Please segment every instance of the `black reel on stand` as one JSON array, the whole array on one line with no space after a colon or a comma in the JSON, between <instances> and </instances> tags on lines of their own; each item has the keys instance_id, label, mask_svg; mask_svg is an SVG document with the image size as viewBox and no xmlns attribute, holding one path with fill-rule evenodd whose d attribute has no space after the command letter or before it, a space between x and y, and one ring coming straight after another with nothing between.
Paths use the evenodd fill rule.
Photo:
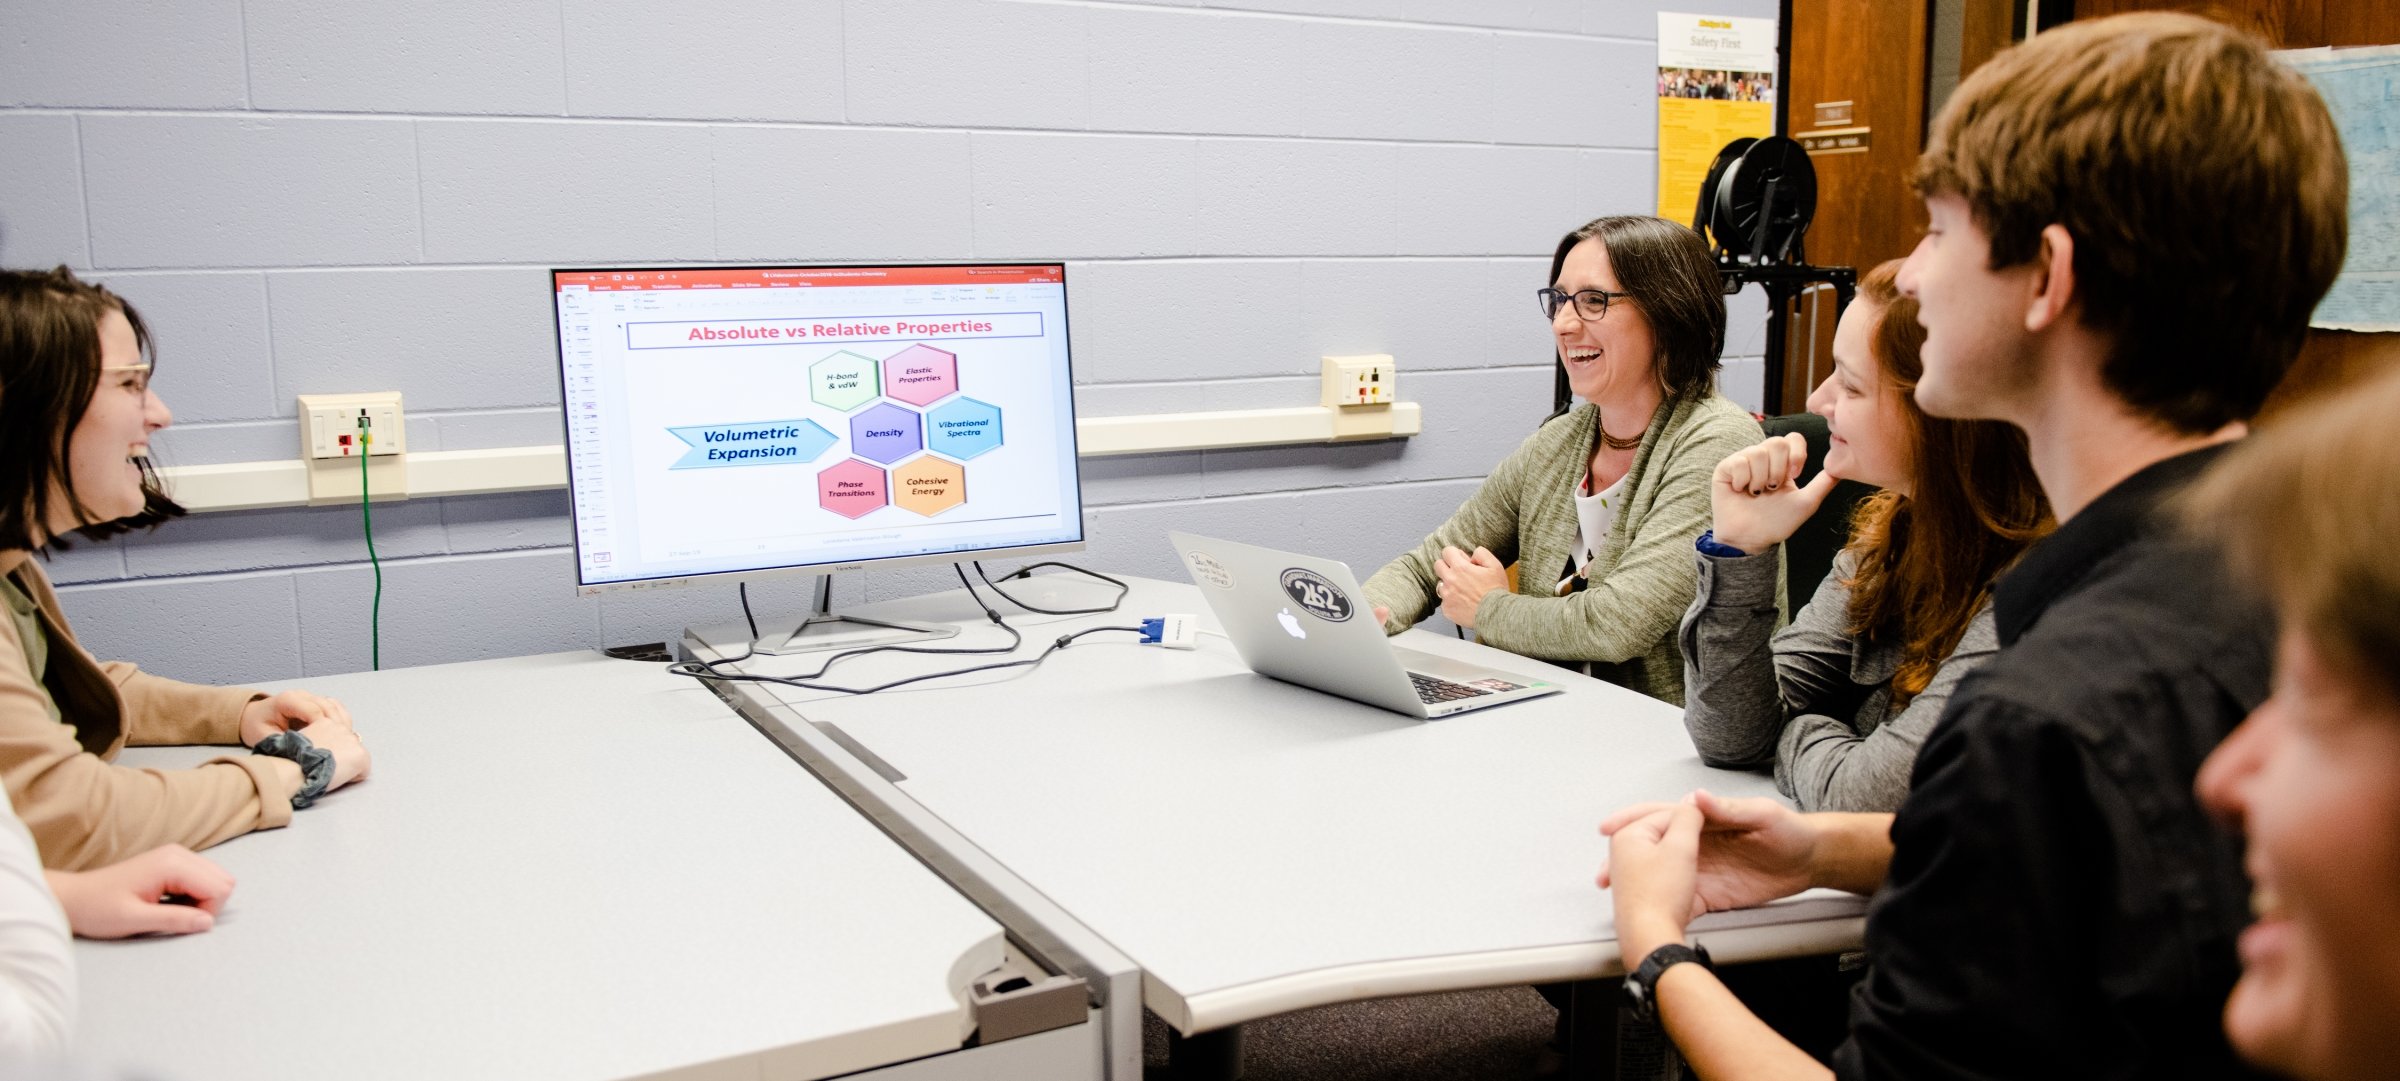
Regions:
<instances>
[{"instance_id":1,"label":"black reel on stand","mask_svg":"<svg viewBox=\"0 0 2400 1081\"><path fill-rule=\"evenodd\" d=\"M1719 152L1701 189L1692 227L1712 244L1721 266L1806 265L1801 241L1814 216L1817 191L1813 163L1800 143L1781 136L1736 139Z\"/></svg>"},{"instance_id":2,"label":"black reel on stand","mask_svg":"<svg viewBox=\"0 0 2400 1081\"><path fill-rule=\"evenodd\" d=\"M1749 284L1759 284L1770 302L1765 351L1763 397L1769 413L1790 411L1781 400L1788 361L1788 336L1792 302L1812 286L1831 285L1836 291L1836 319L1855 298L1857 271L1849 266L1817 266L1807 263L1803 240L1816 210L1817 182L1813 162L1802 144L1784 136L1736 139L1720 150L1700 191L1692 228L1712 244L1728 296Z\"/></svg>"}]
</instances>

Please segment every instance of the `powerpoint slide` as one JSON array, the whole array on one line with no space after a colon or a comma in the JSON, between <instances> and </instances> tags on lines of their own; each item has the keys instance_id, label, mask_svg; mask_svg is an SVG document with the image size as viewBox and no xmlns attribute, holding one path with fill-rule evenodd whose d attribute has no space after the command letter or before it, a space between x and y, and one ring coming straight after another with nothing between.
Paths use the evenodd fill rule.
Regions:
<instances>
[{"instance_id":1,"label":"powerpoint slide","mask_svg":"<svg viewBox=\"0 0 2400 1081\"><path fill-rule=\"evenodd\" d=\"M579 532L587 579L660 576L750 565L805 565L1036 542L1078 532L1069 376L1066 370L1063 287L912 287L643 291L560 300Z\"/></svg>"}]
</instances>

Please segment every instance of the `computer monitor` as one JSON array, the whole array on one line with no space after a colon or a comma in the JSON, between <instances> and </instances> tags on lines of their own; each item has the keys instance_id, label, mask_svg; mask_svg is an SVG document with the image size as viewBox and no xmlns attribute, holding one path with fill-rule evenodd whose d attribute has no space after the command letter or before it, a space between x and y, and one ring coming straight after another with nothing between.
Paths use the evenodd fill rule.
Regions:
<instances>
[{"instance_id":1,"label":"computer monitor","mask_svg":"<svg viewBox=\"0 0 2400 1081\"><path fill-rule=\"evenodd\" d=\"M1074 551L1084 544L1063 264L608 268L553 270L552 276L580 594L763 576Z\"/></svg>"}]
</instances>

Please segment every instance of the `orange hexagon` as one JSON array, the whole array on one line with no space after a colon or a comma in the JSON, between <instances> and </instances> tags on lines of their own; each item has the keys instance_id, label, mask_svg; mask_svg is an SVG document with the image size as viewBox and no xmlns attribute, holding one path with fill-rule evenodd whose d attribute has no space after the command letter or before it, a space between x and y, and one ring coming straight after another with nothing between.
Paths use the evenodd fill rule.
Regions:
<instances>
[{"instance_id":1,"label":"orange hexagon","mask_svg":"<svg viewBox=\"0 0 2400 1081\"><path fill-rule=\"evenodd\" d=\"M893 467L891 471L890 500L893 505L921 515L932 516L962 504L966 499L964 466L930 454L925 454Z\"/></svg>"}]
</instances>

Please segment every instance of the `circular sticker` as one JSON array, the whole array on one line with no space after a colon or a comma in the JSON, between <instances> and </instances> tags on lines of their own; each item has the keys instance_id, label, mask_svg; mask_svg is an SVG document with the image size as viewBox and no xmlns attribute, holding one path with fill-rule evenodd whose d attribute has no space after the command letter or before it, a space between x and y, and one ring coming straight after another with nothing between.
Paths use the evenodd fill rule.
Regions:
<instances>
[{"instance_id":1,"label":"circular sticker","mask_svg":"<svg viewBox=\"0 0 2400 1081\"><path fill-rule=\"evenodd\" d=\"M1290 568L1281 573L1280 582L1287 595L1313 615L1330 622L1347 621L1355 612L1348 597L1328 579L1312 571L1300 568Z\"/></svg>"},{"instance_id":2,"label":"circular sticker","mask_svg":"<svg viewBox=\"0 0 2400 1081\"><path fill-rule=\"evenodd\" d=\"M1229 573L1216 558L1205 552L1193 551L1188 554L1188 563L1195 581L1226 589L1232 588L1232 579Z\"/></svg>"}]
</instances>

